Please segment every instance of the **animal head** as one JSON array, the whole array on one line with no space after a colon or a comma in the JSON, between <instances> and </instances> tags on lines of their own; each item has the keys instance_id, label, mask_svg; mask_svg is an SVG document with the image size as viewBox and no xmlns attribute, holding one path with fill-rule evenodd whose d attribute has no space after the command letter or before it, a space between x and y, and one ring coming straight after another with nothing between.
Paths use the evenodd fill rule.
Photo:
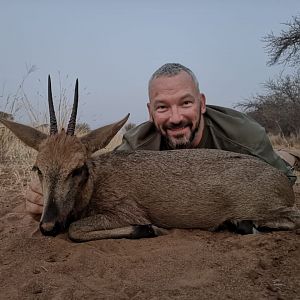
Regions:
<instances>
[{"instance_id":1,"label":"animal head","mask_svg":"<svg viewBox=\"0 0 300 300\"><path fill-rule=\"evenodd\" d=\"M38 151L33 170L37 172L42 186L44 206L40 224L41 232L46 235L55 235L63 229L77 212L76 210L82 209L88 203L83 203L84 200L78 200L78 194L79 196L89 181L90 176L89 159L92 153L106 146L126 122L130 114L118 122L96 129L83 136L79 137L74 135L78 103L78 80L76 81L74 101L71 115L67 130L58 131L52 96L50 75L48 78L48 98L50 117L50 135L45 134L34 128L1 118L0 121L7 127L21 140L27 145Z\"/></svg>"}]
</instances>

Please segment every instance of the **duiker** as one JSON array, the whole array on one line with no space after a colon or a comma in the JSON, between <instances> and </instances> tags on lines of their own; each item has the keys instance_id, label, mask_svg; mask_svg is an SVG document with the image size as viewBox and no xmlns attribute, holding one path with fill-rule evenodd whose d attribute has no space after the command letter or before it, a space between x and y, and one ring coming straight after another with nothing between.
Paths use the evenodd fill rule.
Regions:
<instances>
[{"instance_id":1,"label":"duiker","mask_svg":"<svg viewBox=\"0 0 300 300\"><path fill-rule=\"evenodd\" d=\"M168 228L197 228L207 230L215 230L225 222L251 221L257 228L264 227L287 230L300 227L300 212L294 205L294 194L286 176L276 169L256 158L245 155L217 150L207 150L145 151L127 152L115 151L92 158L92 153L106 146L128 119L128 116L116 123L95 130L82 137L74 136L78 99L78 81L76 82L74 104L70 121L67 130L58 133L52 98L50 76L48 82L48 93L50 116L50 136L46 135L33 128L3 119L0 121L13 131L24 143L38 151L34 169L38 173L42 187L44 200L44 207L40 222L41 232L46 235L55 235L68 228L70 238L75 241L85 241L109 238L129 238L150 237L166 233Z\"/></svg>"}]
</instances>

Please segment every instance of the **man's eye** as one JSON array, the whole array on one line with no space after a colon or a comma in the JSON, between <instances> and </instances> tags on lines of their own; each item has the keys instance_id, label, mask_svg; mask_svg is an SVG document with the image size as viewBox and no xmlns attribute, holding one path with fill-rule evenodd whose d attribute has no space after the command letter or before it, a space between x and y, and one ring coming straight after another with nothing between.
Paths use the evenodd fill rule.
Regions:
<instances>
[{"instance_id":1,"label":"man's eye","mask_svg":"<svg viewBox=\"0 0 300 300\"><path fill-rule=\"evenodd\" d=\"M166 110L166 106L164 105L160 105L156 107L157 112L158 111L162 111Z\"/></svg>"},{"instance_id":2,"label":"man's eye","mask_svg":"<svg viewBox=\"0 0 300 300\"><path fill-rule=\"evenodd\" d=\"M188 100L186 101L184 101L183 104L184 107L191 106L192 105L192 101Z\"/></svg>"}]
</instances>

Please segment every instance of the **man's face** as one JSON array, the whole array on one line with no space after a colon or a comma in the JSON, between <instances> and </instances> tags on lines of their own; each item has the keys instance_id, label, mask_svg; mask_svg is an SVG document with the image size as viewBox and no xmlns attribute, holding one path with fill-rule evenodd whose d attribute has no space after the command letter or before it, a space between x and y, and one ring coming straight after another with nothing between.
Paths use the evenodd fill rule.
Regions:
<instances>
[{"instance_id":1,"label":"man's face","mask_svg":"<svg viewBox=\"0 0 300 300\"><path fill-rule=\"evenodd\" d=\"M201 118L202 114L206 111L205 100L205 96L199 92L194 82L189 74L181 70L180 74L170 77L163 76L153 80L150 85L149 92L150 103L148 105L149 114L157 129L166 140L171 149L189 148L197 146L201 140L202 130L198 130L201 126L203 130L203 118Z\"/></svg>"}]
</instances>

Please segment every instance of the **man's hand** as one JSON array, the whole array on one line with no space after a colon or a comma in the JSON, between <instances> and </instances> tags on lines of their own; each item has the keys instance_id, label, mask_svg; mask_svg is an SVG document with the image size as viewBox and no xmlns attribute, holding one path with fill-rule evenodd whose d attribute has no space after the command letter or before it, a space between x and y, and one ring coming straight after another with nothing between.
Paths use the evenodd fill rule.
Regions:
<instances>
[{"instance_id":1,"label":"man's hand","mask_svg":"<svg viewBox=\"0 0 300 300\"><path fill-rule=\"evenodd\" d=\"M26 192L25 195L26 202L25 203L25 208L26 212L30 214L35 220L39 221L43 210L43 197L42 192L41 185L38 179L34 178L30 183Z\"/></svg>"}]
</instances>

